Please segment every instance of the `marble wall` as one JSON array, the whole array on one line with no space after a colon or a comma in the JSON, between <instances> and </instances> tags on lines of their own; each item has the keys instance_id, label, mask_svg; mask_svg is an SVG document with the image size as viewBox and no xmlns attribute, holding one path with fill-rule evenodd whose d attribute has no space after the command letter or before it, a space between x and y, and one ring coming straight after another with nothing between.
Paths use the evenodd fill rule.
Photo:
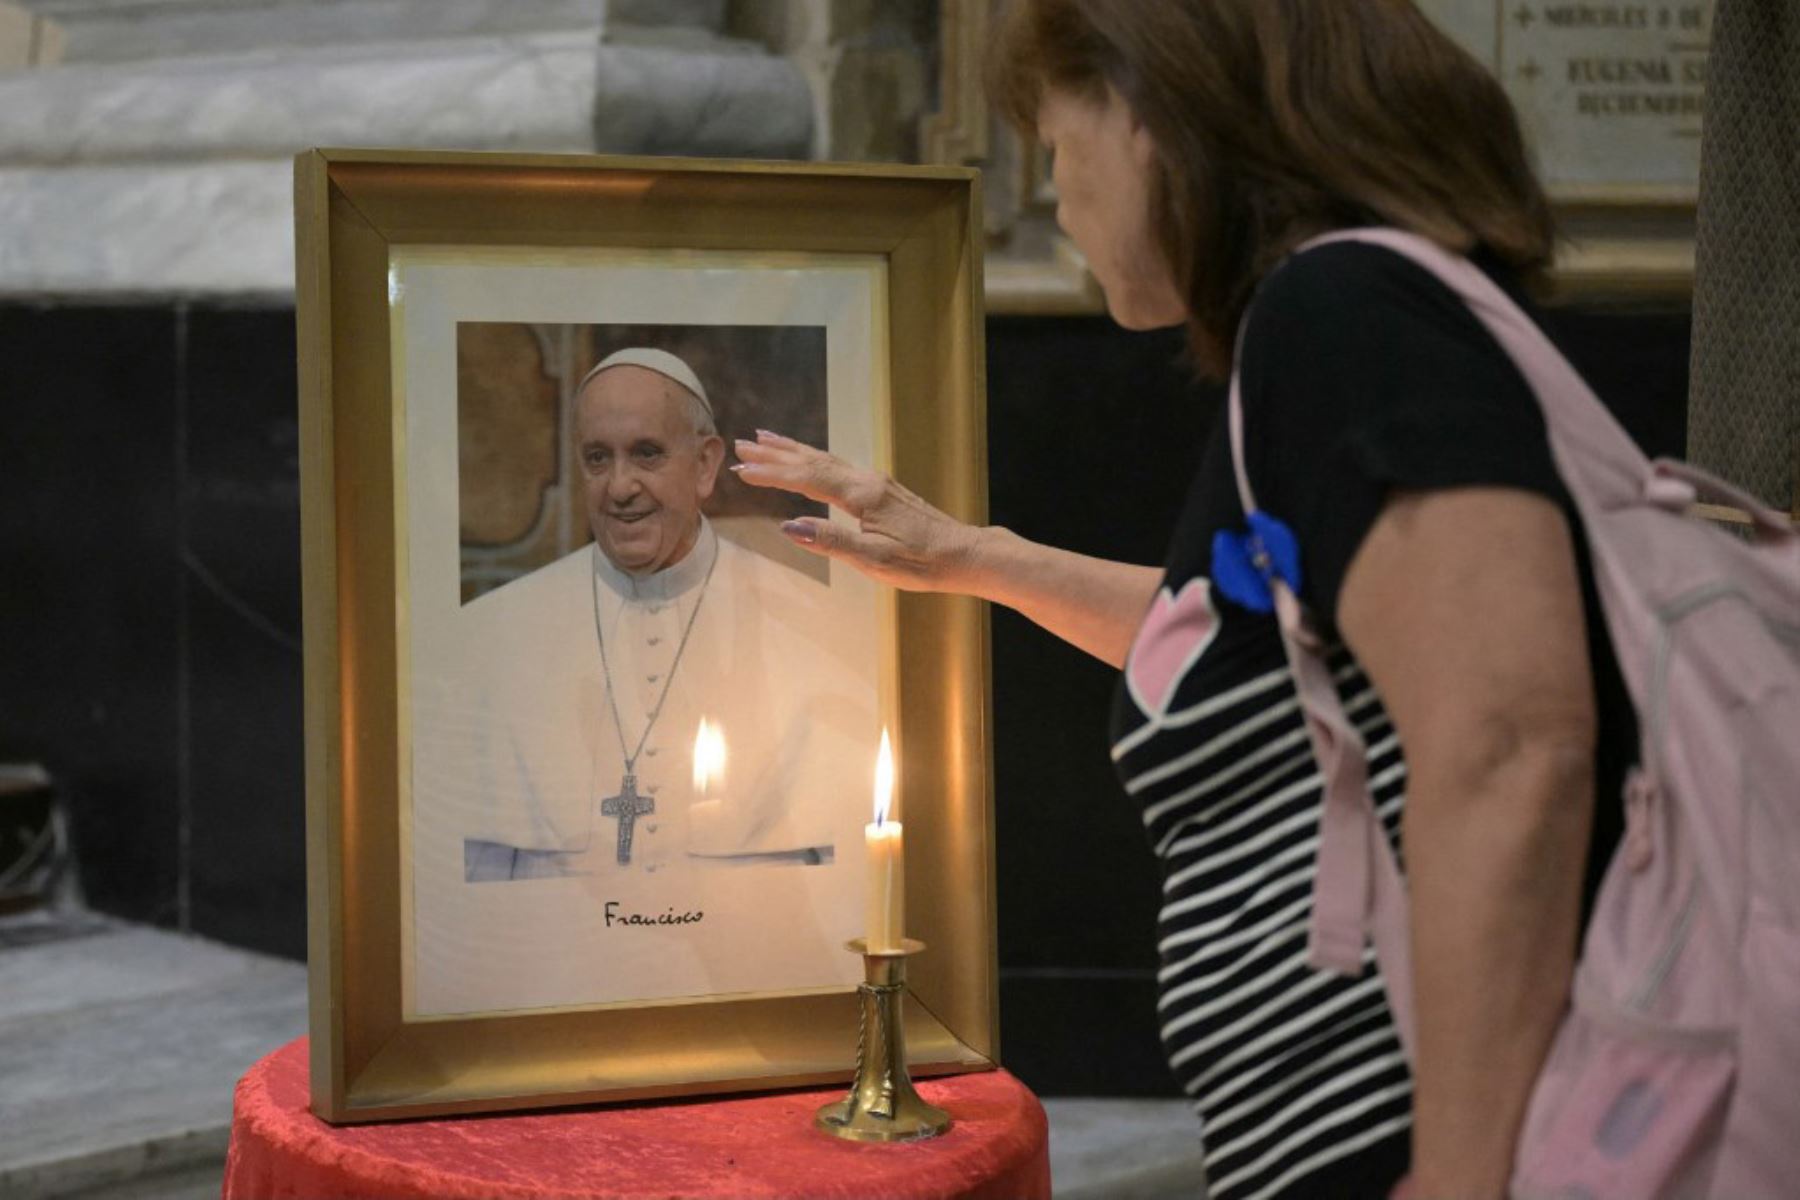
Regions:
<instances>
[{"instance_id":1,"label":"marble wall","mask_svg":"<svg viewBox=\"0 0 1800 1200\"><path fill-rule=\"evenodd\" d=\"M452 0L426 5L389 0L278 0L239 6L218 0L43 0L70 31L70 60L58 68L0 71L0 296L222 296L292 303L292 155L313 146L350 146L780 158L806 156L813 136L813 92L798 65L755 41L723 35L720 5L692 3L662 9L626 4L615 21L598 0Z\"/></svg>"},{"instance_id":2,"label":"marble wall","mask_svg":"<svg viewBox=\"0 0 1800 1200\"><path fill-rule=\"evenodd\" d=\"M62 28L67 61L89 63L227 55L238 52L402 39L497 35L602 27L610 13L625 8L649 9L650 4L611 4L603 0L354 0L26 0L30 8ZM693 5L665 3L665 7L692 9Z\"/></svg>"},{"instance_id":3,"label":"marble wall","mask_svg":"<svg viewBox=\"0 0 1800 1200\"><path fill-rule=\"evenodd\" d=\"M74 852L89 901L106 911L293 957L304 954L298 515L292 310L183 306L0 306L0 361L5 362L5 436L0 439L0 643L7 647L0 675L0 761L40 761L51 771L71 807Z\"/></svg>"}]
</instances>

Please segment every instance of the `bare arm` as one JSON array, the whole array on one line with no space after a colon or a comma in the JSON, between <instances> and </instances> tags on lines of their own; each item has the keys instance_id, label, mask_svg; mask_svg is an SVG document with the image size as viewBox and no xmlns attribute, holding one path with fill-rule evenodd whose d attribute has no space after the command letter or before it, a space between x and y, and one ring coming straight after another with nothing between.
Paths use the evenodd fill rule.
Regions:
<instances>
[{"instance_id":1,"label":"bare arm","mask_svg":"<svg viewBox=\"0 0 1800 1200\"><path fill-rule=\"evenodd\" d=\"M1470 488L1398 495L1389 501L1346 573L1338 610L1339 628L1389 709L1407 757L1408 791L1404 824L1418 1033L1412 1195L1468 1199L1504 1196L1528 1095L1565 1004L1576 947L1581 880L1592 820L1595 717L1579 586L1567 521L1551 501L1518 490Z\"/></svg>"},{"instance_id":2,"label":"bare arm","mask_svg":"<svg viewBox=\"0 0 1800 1200\"><path fill-rule=\"evenodd\" d=\"M790 490L840 508L858 521L858 528L808 518L786 523L782 531L809 550L843 561L882 582L907 590L967 594L1012 608L1062 639L1112 665L1122 666L1136 630L1153 597L1161 575L1157 569L1094 558L1034 543L1000 527L977 527L958 522L881 473L857 467L788 438L762 432L756 441L739 440L734 447L740 463L732 468L748 484Z\"/></svg>"},{"instance_id":3,"label":"bare arm","mask_svg":"<svg viewBox=\"0 0 1800 1200\"><path fill-rule=\"evenodd\" d=\"M1035 543L997 526L976 530L972 594L1012 608L1060 638L1117 668L1124 665L1133 637L1151 603L1162 576L1160 569L1094 558Z\"/></svg>"}]
</instances>

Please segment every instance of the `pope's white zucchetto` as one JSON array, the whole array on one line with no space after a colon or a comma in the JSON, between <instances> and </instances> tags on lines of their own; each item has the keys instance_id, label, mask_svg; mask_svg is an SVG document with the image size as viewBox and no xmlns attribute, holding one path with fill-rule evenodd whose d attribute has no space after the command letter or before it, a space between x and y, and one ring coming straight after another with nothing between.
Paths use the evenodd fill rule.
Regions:
<instances>
[{"instance_id":1,"label":"pope's white zucchetto","mask_svg":"<svg viewBox=\"0 0 1800 1200\"><path fill-rule=\"evenodd\" d=\"M607 356L586 373L575 389L577 395L599 374L613 367L629 365L641 367L660 374L676 383L694 395L710 417L716 417L708 395L693 370L679 357L663 350L645 347L634 347L619 350Z\"/></svg>"}]
</instances>

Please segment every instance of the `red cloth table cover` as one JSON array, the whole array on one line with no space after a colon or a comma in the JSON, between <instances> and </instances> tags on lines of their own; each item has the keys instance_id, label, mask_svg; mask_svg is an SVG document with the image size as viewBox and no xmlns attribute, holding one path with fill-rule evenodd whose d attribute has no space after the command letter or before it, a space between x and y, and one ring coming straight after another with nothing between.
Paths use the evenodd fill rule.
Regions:
<instances>
[{"instance_id":1,"label":"red cloth table cover","mask_svg":"<svg viewBox=\"0 0 1800 1200\"><path fill-rule=\"evenodd\" d=\"M845 1142L811 1128L816 1108L843 1095L843 1088L741 1097L337 1127L316 1119L309 1110L307 1041L303 1037L262 1058L238 1083L223 1193L225 1200L384 1200L404 1198L492 1200L532 1197L667 1200L674 1197L967 1198L974 1200L1048 1200L1050 1189L1046 1118L1037 1097L1004 1070L917 1081L922 1097L952 1113L954 1124L945 1135L925 1142L890 1146Z\"/></svg>"}]
</instances>

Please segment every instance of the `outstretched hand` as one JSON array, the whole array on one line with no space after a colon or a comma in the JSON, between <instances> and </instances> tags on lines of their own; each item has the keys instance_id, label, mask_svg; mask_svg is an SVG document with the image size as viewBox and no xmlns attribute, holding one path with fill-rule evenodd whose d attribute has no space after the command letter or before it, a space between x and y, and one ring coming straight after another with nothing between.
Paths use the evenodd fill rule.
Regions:
<instances>
[{"instance_id":1,"label":"outstretched hand","mask_svg":"<svg viewBox=\"0 0 1800 1200\"><path fill-rule=\"evenodd\" d=\"M972 552L979 530L948 516L878 470L856 467L830 454L780 435L758 430L756 440L737 439L734 448L739 461L730 468L748 485L791 491L842 510L857 522L856 527L807 516L784 522L780 529L790 540L808 550L847 563L876 580L908 591L965 591Z\"/></svg>"}]
</instances>

